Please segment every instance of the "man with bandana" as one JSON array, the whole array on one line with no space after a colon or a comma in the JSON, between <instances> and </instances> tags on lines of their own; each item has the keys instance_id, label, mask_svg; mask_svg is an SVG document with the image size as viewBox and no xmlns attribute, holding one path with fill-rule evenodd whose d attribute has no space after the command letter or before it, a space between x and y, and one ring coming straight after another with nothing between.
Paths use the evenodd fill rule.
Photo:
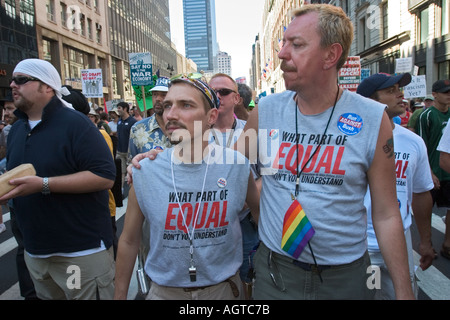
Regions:
<instances>
[{"instance_id":1,"label":"man with bandana","mask_svg":"<svg viewBox=\"0 0 450 320\"><path fill-rule=\"evenodd\" d=\"M13 71L11 86L18 119L11 129L8 137L7 170L12 169L23 163L32 163L36 171L36 175L13 179L8 182L16 187L0 198L1 203L12 198L19 228L24 235L25 260L33 280L38 298L43 299L110 299L113 293L114 264L112 246L112 229L108 201L108 191L115 181L115 167L109 148L99 131L86 116L74 110L70 104L63 100L61 96L69 94L67 88L61 88L61 79L59 73L49 62L38 59L28 59L20 62Z\"/></svg>"},{"instance_id":2,"label":"man with bandana","mask_svg":"<svg viewBox=\"0 0 450 320\"><path fill-rule=\"evenodd\" d=\"M145 159L140 162L141 169L133 172L133 184L130 190L128 201L127 216L120 240L116 266L116 299L125 299L139 246L144 218L149 222L150 250L145 265L145 271L153 281L147 299L219 299L243 299L243 289L239 274L239 268L242 262L242 238L239 219L239 214L246 200L257 220L259 209L258 192L250 171L250 166L244 157L232 149L208 143L208 131L218 118L219 101L211 88L201 80L186 78L174 79L163 103L164 109L163 116L166 133L175 147L163 150L155 161Z\"/></svg>"}]
</instances>

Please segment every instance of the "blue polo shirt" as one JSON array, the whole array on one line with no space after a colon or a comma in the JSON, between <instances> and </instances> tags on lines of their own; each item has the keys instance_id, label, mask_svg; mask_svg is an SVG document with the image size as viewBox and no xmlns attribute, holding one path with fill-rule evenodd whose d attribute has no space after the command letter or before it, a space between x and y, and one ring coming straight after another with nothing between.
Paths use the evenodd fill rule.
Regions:
<instances>
[{"instance_id":1,"label":"blue polo shirt","mask_svg":"<svg viewBox=\"0 0 450 320\"><path fill-rule=\"evenodd\" d=\"M34 165L37 175L41 177L50 177L67 175L83 171L90 171L97 175L114 181L116 169L109 149L104 139L96 126L82 113L65 107L58 98L54 97L44 109L41 122L31 130L27 115L19 110L14 113L19 119L11 128L8 138L7 163L7 169L10 170L23 163L30 163ZM13 198L13 204L16 214L18 225L23 234L25 249L32 254L70 253L99 247L102 240L108 249L112 244L112 229L108 204L108 190L79 194L70 194L52 193L48 195L43 195L39 192L28 196Z\"/></svg>"},{"instance_id":2,"label":"blue polo shirt","mask_svg":"<svg viewBox=\"0 0 450 320\"><path fill-rule=\"evenodd\" d=\"M124 153L128 152L129 141L130 133L132 127L137 121L134 117L130 116L128 118L124 120L121 117L118 122L117 129L118 142L117 151L120 152Z\"/></svg>"}]
</instances>

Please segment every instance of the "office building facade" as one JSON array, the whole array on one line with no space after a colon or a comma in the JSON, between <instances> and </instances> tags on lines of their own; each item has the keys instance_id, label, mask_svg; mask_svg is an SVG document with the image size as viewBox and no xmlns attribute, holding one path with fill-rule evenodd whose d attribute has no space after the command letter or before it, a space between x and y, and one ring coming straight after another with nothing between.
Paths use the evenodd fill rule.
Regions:
<instances>
[{"instance_id":1,"label":"office building facade","mask_svg":"<svg viewBox=\"0 0 450 320\"><path fill-rule=\"evenodd\" d=\"M216 31L215 2L214 0L183 0L184 25L186 57L193 60L197 65L198 71L203 71L207 73L212 73L215 69L215 63L218 50Z\"/></svg>"},{"instance_id":2,"label":"office building facade","mask_svg":"<svg viewBox=\"0 0 450 320\"><path fill-rule=\"evenodd\" d=\"M35 5L34 0L25 0L21 1L11 0L2 0L0 8L0 100L3 100L6 96L11 95L10 85L9 81L12 77L12 73L16 64L20 61L27 58L38 58L38 49L36 33L36 17L34 7Z\"/></svg>"}]
</instances>

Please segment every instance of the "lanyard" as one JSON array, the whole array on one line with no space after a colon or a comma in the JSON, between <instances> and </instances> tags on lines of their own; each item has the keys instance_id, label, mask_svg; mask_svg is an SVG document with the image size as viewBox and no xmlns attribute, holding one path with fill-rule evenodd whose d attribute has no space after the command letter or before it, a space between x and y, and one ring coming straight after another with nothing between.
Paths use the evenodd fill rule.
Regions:
<instances>
[{"instance_id":1,"label":"lanyard","mask_svg":"<svg viewBox=\"0 0 450 320\"><path fill-rule=\"evenodd\" d=\"M193 220L192 221L192 231L190 231L189 227L186 221L179 198L176 186L174 174L173 161L174 149L171 155L171 168L172 180L174 189L176 196L177 202L186 228L190 246L190 262L189 273L191 282L196 282L196 268L194 262L194 249L193 242L195 227L202 201L199 202L198 207ZM211 152L208 152L208 158L206 162L206 168L204 177L203 181L202 192L201 194L203 194L205 187L206 180Z\"/></svg>"},{"instance_id":2,"label":"lanyard","mask_svg":"<svg viewBox=\"0 0 450 320\"><path fill-rule=\"evenodd\" d=\"M308 160L304 165L301 170L300 172L299 169L299 157L298 146L299 142L298 125L298 109L297 98L296 100L295 116L296 130L296 144L297 154L296 161L297 171L297 175L295 193L295 198L298 196L299 190L300 175L301 175L303 171L312 159L320 147L322 143L323 139L320 139L319 145L317 146L312 154ZM323 136L325 136L327 132L330 122L334 113L335 108L338 100L340 90L338 85L338 88L334 104L331 113L324 131Z\"/></svg>"}]
</instances>

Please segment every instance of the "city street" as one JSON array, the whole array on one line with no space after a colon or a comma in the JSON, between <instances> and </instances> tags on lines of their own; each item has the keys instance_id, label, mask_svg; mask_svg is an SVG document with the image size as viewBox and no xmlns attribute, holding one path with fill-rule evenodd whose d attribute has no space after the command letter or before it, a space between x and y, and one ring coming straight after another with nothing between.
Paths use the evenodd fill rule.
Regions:
<instances>
[{"instance_id":1,"label":"city street","mask_svg":"<svg viewBox=\"0 0 450 320\"><path fill-rule=\"evenodd\" d=\"M4 213L3 218L8 230L0 235L0 271L0 300L20 300L24 299L20 295L15 262L15 257L17 248L17 244L11 232L9 213ZM420 289L419 296L419 300L450 300L450 261L439 255L432 265L428 270L424 271L418 268L416 272ZM434 209L432 224L432 239L435 250L439 252L445 230L445 226L442 218L445 214L440 210ZM117 208L117 217L118 236L123 227L124 216L128 199L124 199L124 207ZM133 273L128 299L142 299L138 294L137 283ZM414 224L412 230L414 250L417 250L418 242L418 233ZM419 256L415 251L415 264L418 265Z\"/></svg>"}]
</instances>

